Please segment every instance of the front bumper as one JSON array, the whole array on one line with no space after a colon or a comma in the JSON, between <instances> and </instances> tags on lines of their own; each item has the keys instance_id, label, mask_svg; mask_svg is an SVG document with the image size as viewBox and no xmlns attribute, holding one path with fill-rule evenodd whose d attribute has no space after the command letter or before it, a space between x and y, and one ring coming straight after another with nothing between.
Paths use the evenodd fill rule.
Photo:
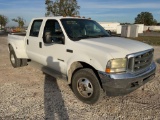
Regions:
<instances>
[{"instance_id":1,"label":"front bumper","mask_svg":"<svg viewBox=\"0 0 160 120\"><path fill-rule=\"evenodd\" d=\"M138 73L122 73L112 74L108 74L104 72L100 72L100 71L98 72L102 85L103 89L106 91L107 95L112 96L124 95L129 93L133 91L141 86L147 82L154 78L155 74L156 66L154 62L146 69L145 70L145 71Z\"/></svg>"}]
</instances>

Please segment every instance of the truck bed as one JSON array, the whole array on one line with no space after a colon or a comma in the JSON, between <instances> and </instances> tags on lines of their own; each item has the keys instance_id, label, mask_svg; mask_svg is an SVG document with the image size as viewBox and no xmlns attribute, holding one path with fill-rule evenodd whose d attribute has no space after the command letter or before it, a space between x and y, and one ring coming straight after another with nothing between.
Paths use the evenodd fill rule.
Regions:
<instances>
[{"instance_id":1,"label":"truck bed","mask_svg":"<svg viewBox=\"0 0 160 120\"><path fill-rule=\"evenodd\" d=\"M17 58L28 58L27 53L26 55L25 43L26 33L11 33L9 34L8 35L8 42L13 48L16 54Z\"/></svg>"},{"instance_id":2,"label":"truck bed","mask_svg":"<svg viewBox=\"0 0 160 120\"><path fill-rule=\"evenodd\" d=\"M12 35L17 35L22 36L26 36L26 32L20 32L18 33L9 33Z\"/></svg>"}]
</instances>

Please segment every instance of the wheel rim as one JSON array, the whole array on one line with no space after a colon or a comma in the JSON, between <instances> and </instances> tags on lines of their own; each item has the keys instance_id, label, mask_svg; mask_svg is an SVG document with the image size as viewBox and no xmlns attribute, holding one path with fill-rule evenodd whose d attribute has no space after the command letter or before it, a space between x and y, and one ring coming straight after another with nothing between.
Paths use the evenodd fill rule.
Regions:
<instances>
[{"instance_id":1,"label":"wheel rim","mask_svg":"<svg viewBox=\"0 0 160 120\"><path fill-rule=\"evenodd\" d=\"M79 92L83 97L88 98L92 96L93 92L93 86L91 82L86 78L80 78L77 83L77 88Z\"/></svg>"},{"instance_id":2,"label":"wheel rim","mask_svg":"<svg viewBox=\"0 0 160 120\"><path fill-rule=\"evenodd\" d=\"M15 63L15 58L13 54L11 54L11 61L14 65Z\"/></svg>"}]
</instances>

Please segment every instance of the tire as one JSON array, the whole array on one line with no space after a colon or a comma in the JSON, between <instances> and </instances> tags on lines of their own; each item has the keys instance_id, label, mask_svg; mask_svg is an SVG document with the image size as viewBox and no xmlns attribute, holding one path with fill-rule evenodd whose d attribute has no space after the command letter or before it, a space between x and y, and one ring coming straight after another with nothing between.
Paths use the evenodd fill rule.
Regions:
<instances>
[{"instance_id":1,"label":"tire","mask_svg":"<svg viewBox=\"0 0 160 120\"><path fill-rule=\"evenodd\" d=\"M13 67L16 68L21 66L21 59L17 58L15 53L14 50L11 50L10 53L10 61Z\"/></svg>"},{"instance_id":2,"label":"tire","mask_svg":"<svg viewBox=\"0 0 160 120\"><path fill-rule=\"evenodd\" d=\"M27 59L21 59L21 67L29 65L27 63Z\"/></svg>"},{"instance_id":3,"label":"tire","mask_svg":"<svg viewBox=\"0 0 160 120\"><path fill-rule=\"evenodd\" d=\"M79 70L73 75L72 80L72 89L77 98L83 102L89 104L93 104L98 103L99 99L103 97L103 92L98 79L92 69L86 68L84 68Z\"/></svg>"}]
</instances>

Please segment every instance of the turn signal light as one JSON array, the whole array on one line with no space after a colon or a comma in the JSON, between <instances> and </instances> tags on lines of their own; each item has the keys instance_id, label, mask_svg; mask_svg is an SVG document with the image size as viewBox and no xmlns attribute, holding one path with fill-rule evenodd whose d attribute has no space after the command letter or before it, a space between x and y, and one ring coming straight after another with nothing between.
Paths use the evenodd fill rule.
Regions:
<instances>
[{"instance_id":1,"label":"turn signal light","mask_svg":"<svg viewBox=\"0 0 160 120\"><path fill-rule=\"evenodd\" d=\"M110 68L106 68L105 72L108 73L112 72L111 71Z\"/></svg>"}]
</instances>

